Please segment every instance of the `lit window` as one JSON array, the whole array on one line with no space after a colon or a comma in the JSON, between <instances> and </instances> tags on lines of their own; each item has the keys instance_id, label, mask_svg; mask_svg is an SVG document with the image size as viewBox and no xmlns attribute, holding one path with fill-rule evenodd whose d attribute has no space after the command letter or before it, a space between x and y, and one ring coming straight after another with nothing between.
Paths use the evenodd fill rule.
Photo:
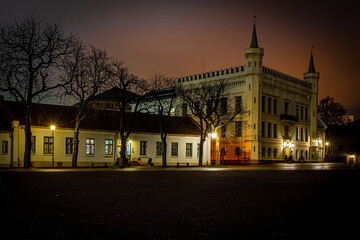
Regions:
<instances>
[{"instance_id":1,"label":"lit window","mask_svg":"<svg viewBox=\"0 0 360 240\"><path fill-rule=\"evenodd\" d=\"M113 155L113 140L111 139L105 139L105 155Z\"/></svg>"},{"instance_id":2,"label":"lit window","mask_svg":"<svg viewBox=\"0 0 360 240\"><path fill-rule=\"evenodd\" d=\"M186 157L192 157L192 143L186 143Z\"/></svg>"},{"instance_id":3,"label":"lit window","mask_svg":"<svg viewBox=\"0 0 360 240\"><path fill-rule=\"evenodd\" d=\"M54 144L53 137L44 137L44 154L53 154L54 152Z\"/></svg>"},{"instance_id":4,"label":"lit window","mask_svg":"<svg viewBox=\"0 0 360 240\"><path fill-rule=\"evenodd\" d=\"M178 142L172 142L171 145L171 156L178 156Z\"/></svg>"},{"instance_id":5,"label":"lit window","mask_svg":"<svg viewBox=\"0 0 360 240\"><path fill-rule=\"evenodd\" d=\"M86 155L94 155L95 153L95 140L92 138L87 138L86 141Z\"/></svg>"}]
</instances>

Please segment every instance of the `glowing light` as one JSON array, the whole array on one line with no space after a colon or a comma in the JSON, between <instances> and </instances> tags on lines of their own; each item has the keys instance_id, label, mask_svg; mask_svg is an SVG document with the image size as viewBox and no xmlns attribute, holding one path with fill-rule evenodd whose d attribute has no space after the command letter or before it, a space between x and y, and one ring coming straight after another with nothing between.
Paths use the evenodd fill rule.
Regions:
<instances>
[{"instance_id":1,"label":"glowing light","mask_svg":"<svg viewBox=\"0 0 360 240\"><path fill-rule=\"evenodd\" d=\"M212 138L216 138L217 136L217 134L216 133L212 133L211 136Z\"/></svg>"},{"instance_id":2,"label":"glowing light","mask_svg":"<svg viewBox=\"0 0 360 240\"><path fill-rule=\"evenodd\" d=\"M55 130L55 125L51 125L50 128L51 130Z\"/></svg>"},{"instance_id":3,"label":"glowing light","mask_svg":"<svg viewBox=\"0 0 360 240\"><path fill-rule=\"evenodd\" d=\"M327 147L329 144L329 142L328 142L325 143Z\"/></svg>"}]
</instances>

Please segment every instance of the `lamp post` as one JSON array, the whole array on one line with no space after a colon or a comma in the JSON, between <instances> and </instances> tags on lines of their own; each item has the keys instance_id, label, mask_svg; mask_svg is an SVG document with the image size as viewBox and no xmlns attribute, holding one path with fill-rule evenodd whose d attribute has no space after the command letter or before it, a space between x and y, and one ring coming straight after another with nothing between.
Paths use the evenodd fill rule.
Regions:
<instances>
[{"instance_id":1,"label":"lamp post","mask_svg":"<svg viewBox=\"0 0 360 240\"><path fill-rule=\"evenodd\" d=\"M54 156L55 144L54 137L55 125L51 125L50 128L52 131L53 146L52 153L52 168L54 168Z\"/></svg>"}]
</instances>

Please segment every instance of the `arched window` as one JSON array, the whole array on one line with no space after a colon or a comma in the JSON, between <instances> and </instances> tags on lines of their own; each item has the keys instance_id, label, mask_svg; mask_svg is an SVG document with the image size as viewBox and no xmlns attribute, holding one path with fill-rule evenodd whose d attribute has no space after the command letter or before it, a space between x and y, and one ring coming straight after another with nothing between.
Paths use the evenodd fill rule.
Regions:
<instances>
[{"instance_id":1,"label":"arched window","mask_svg":"<svg viewBox=\"0 0 360 240\"><path fill-rule=\"evenodd\" d=\"M268 153L268 158L271 158L271 148L268 148L268 152L267 155Z\"/></svg>"},{"instance_id":2,"label":"arched window","mask_svg":"<svg viewBox=\"0 0 360 240\"><path fill-rule=\"evenodd\" d=\"M276 147L274 150L273 156L275 157L273 158L277 158L278 151Z\"/></svg>"}]
</instances>

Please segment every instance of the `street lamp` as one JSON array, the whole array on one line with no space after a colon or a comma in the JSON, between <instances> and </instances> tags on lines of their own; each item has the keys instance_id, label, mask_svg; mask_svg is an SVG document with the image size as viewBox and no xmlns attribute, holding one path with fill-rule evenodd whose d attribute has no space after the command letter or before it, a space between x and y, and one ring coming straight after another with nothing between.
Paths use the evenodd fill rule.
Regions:
<instances>
[{"instance_id":1,"label":"street lamp","mask_svg":"<svg viewBox=\"0 0 360 240\"><path fill-rule=\"evenodd\" d=\"M54 143L55 145L54 137L55 125L51 125L50 128L52 131L53 148L52 151L52 166L54 169L54 153L55 147Z\"/></svg>"}]
</instances>

